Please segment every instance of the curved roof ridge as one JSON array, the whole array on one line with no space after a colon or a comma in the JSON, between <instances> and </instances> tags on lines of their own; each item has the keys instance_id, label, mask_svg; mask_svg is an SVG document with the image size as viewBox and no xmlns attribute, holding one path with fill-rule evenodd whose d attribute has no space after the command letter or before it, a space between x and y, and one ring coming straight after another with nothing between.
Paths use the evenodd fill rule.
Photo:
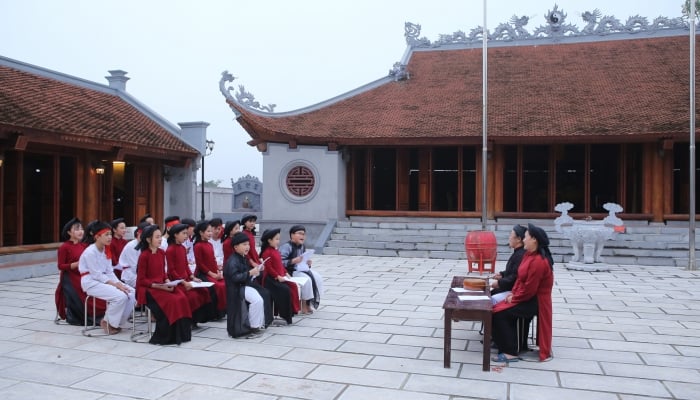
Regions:
<instances>
[{"instance_id":1,"label":"curved roof ridge","mask_svg":"<svg viewBox=\"0 0 700 400\"><path fill-rule=\"evenodd\" d=\"M674 18L659 16L651 20L638 14L629 17L624 23L614 16L604 15L598 8L588 11L584 11L579 14L585 25L581 28L567 21L567 14L555 4L553 8L547 11L544 15L545 24L534 28L531 32L525 27L530 21L530 17L513 15L508 22L499 23L492 31L487 30L486 34L489 42L517 42L525 40L550 41L550 42L572 37L585 38L599 37L614 34L625 34L632 35L640 33L654 33L667 30L683 29L689 30L688 16ZM483 39L483 26L478 26L470 30L468 34L461 30L456 31L450 34L440 34L438 39L432 42L424 36L420 38L421 24L406 22L404 28L404 35L408 46L414 48L432 48L457 44L471 45L480 44Z\"/></svg>"},{"instance_id":2,"label":"curved roof ridge","mask_svg":"<svg viewBox=\"0 0 700 400\"><path fill-rule=\"evenodd\" d=\"M222 94L228 101L237 118L241 115L242 111L263 117L272 118L278 118L295 116L315 111L371 90L396 80L390 76L386 76L375 80L343 93L317 103L293 110L282 112L272 112L276 104L271 104L267 106L263 106L257 101L251 93L246 91L244 85L239 85L238 94L232 84L226 86L237 78L227 71L223 71L219 84L219 87ZM233 104L238 105L241 109L234 108Z\"/></svg>"}]
</instances>

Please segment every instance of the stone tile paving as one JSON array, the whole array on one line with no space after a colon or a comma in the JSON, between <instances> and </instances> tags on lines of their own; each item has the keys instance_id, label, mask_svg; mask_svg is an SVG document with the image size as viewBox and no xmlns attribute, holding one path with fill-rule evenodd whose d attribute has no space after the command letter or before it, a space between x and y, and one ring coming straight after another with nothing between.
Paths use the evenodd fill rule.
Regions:
<instances>
[{"instance_id":1,"label":"stone tile paving","mask_svg":"<svg viewBox=\"0 0 700 400\"><path fill-rule=\"evenodd\" d=\"M545 363L519 362L506 367L494 363L490 372L481 371L481 347L478 323L462 322L453 325L452 367L442 368L443 315L441 306L453 275L466 275L466 262L455 260L353 256L316 256L314 265L325 277L326 292L320 309L313 315L295 318L294 326L273 326L259 339L230 339L226 334L224 321L208 323L193 332L193 341L179 346L158 346L130 341L128 332L112 336L83 337L80 327L53 324L55 313L53 295L58 275L0 283L0 397L4 400L50 398L57 399L185 399L198 398L352 400L391 398L430 400L471 399L581 399L585 400L700 399L700 273L671 267L621 266L603 274L567 270L555 265L553 361Z\"/></svg>"}]
</instances>

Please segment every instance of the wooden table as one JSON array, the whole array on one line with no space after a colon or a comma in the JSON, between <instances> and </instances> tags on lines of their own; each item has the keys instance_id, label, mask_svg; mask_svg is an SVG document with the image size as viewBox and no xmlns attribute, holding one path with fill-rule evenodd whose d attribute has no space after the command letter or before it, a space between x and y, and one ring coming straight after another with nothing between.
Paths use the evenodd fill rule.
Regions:
<instances>
[{"instance_id":1,"label":"wooden table","mask_svg":"<svg viewBox=\"0 0 700 400\"><path fill-rule=\"evenodd\" d=\"M444 368L450 368L451 358L451 331L452 321L482 321L484 326L483 345L483 359L482 366L483 371L490 371L490 352L492 328L492 304L490 298L490 291L487 284L483 293L471 292L459 293L450 289L443 305L444 313ZM458 295L489 295L489 300L479 300L459 301ZM457 287L463 287L464 276L455 276L452 281L450 288Z\"/></svg>"}]
</instances>

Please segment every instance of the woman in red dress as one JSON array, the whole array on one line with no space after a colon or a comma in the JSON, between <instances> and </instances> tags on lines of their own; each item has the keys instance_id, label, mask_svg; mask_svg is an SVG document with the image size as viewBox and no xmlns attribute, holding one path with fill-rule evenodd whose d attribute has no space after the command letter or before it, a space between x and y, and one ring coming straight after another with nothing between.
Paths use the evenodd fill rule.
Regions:
<instances>
[{"instance_id":1,"label":"woman in red dress","mask_svg":"<svg viewBox=\"0 0 700 400\"><path fill-rule=\"evenodd\" d=\"M57 254L57 261L59 272L59 282L55 294L58 317L73 325L84 325L84 304L86 295L81 286L81 278L78 266L79 259L88 244L83 242L84 232L81 222L78 218L73 218L64 225L61 234L61 239L66 241L59 248ZM96 299L95 317L90 303L88 309L88 322L92 324L92 318L96 317L100 318L104 315L106 308L106 302L100 299Z\"/></svg>"},{"instance_id":2,"label":"woman in red dress","mask_svg":"<svg viewBox=\"0 0 700 400\"><path fill-rule=\"evenodd\" d=\"M113 236L110 245L111 257L115 275L121 280L122 267L119 264L119 259L122 252L128 241L124 237L126 233L126 224L124 218L117 218L110 222L113 232Z\"/></svg>"},{"instance_id":3,"label":"woman in red dress","mask_svg":"<svg viewBox=\"0 0 700 400\"><path fill-rule=\"evenodd\" d=\"M222 239L222 243L224 258L224 266L229 257L233 252L233 247L231 243L231 237L240 231L240 222L237 220L227 222L224 228Z\"/></svg>"},{"instance_id":4,"label":"woman in red dress","mask_svg":"<svg viewBox=\"0 0 700 400\"><path fill-rule=\"evenodd\" d=\"M241 222L242 228L243 226L242 232L248 236L250 244L250 249L246 256L249 266L252 268L259 266L261 262L256 247L255 235L256 235L255 227L257 219L257 216L250 214L242 217Z\"/></svg>"},{"instance_id":5,"label":"woman in red dress","mask_svg":"<svg viewBox=\"0 0 700 400\"><path fill-rule=\"evenodd\" d=\"M523 241L526 253L523 257L517 272L517 278L510 294L501 302L496 304L493 309L493 339L500 353L492 361L508 363L520 360L517 354L518 345L517 328L517 322L518 318L531 319L534 315L538 315L538 343L540 348L539 361L547 361L551 359L552 323L552 303L551 294L554 280L553 271L553 261L549 248L549 240L545 230L529 223Z\"/></svg>"},{"instance_id":6,"label":"woman in red dress","mask_svg":"<svg viewBox=\"0 0 700 400\"><path fill-rule=\"evenodd\" d=\"M226 287L223 275L223 271L218 267L214 253L213 245L209 241L212 235L212 228L209 221L203 221L198 223L195 228L194 241L193 245L195 257L196 267L194 275L203 281L213 282L214 284L209 290L212 300L216 303L217 319L224 318L226 311Z\"/></svg>"},{"instance_id":7,"label":"woman in red dress","mask_svg":"<svg viewBox=\"0 0 700 400\"><path fill-rule=\"evenodd\" d=\"M138 262L137 275L137 301L139 305L147 305L156 320L156 328L149 342L153 344L178 344L191 341L191 333L192 315L188 300L182 288L178 285L174 286L170 285L165 269L166 262L165 253L160 247L163 235L157 225L149 225L142 234L137 249L141 251Z\"/></svg>"},{"instance_id":8,"label":"woman in red dress","mask_svg":"<svg viewBox=\"0 0 700 400\"><path fill-rule=\"evenodd\" d=\"M194 326L198 323L204 323L216 317L216 305L212 301L209 291L204 288L194 288L191 282L202 282L201 279L195 277L189 267L187 259L187 250L183 244L188 237L188 225L184 224L178 224L170 227L170 234L168 238L168 246L166 251L167 271L168 277L170 281L182 280L181 284L188 299L193 316Z\"/></svg>"},{"instance_id":9,"label":"woman in red dress","mask_svg":"<svg viewBox=\"0 0 700 400\"><path fill-rule=\"evenodd\" d=\"M296 283L290 280L282 263L280 254L278 250L280 239L280 229L271 229L265 231L261 238L262 243L261 252L262 259L265 260L263 271L263 286L269 291L274 304L275 312L279 314L288 324L292 324L292 315L296 314L300 311L298 288Z\"/></svg>"}]
</instances>

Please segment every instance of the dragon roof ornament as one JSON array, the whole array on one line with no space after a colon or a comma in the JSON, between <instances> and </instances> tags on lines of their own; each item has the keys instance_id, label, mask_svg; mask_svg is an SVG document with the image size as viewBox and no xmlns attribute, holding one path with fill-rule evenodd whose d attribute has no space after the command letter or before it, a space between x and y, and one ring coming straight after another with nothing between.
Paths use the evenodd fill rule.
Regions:
<instances>
[{"instance_id":1,"label":"dragon roof ornament","mask_svg":"<svg viewBox=\"0 0 700 400\"><path fill-rule=\"evenodd\" d=\"M514 15L507 23L501 23L492 31L488 32L488 40L503 41L513 41L527 39L551 38L555 40L562 37L567 37L593 35L605 35L617 33L626 33L653 32L670 29L689 28L688 22L681 17L671 18L660 16L656 18L650 23L647 18L637 15L629 17L625 24L613 16L605 16L597 9L584 12L580 15L586 25L581 29L567 22L567 14L555 4L553 9L548 11L544 16L547 23L536 28L530 33L525 28L529 21L527 16L518 17ZM405 35L407 46L414 48L440 47L444 45L459 44L475 44L482 41L483 27L479 26L469 31L469 35L462 31L457 31L451 34L441 34L436 42L432 42L424 37L420 37L421 25L405 22Z\"/></svg>"},{"instance_id":2,"label":"dragon roof ornament","mask_svg":"<svg viewBox=\"0 0 700 400\"><path fill-rule=\"evenodd\" d=\"M252 110L273 113L276 106L276 104L261 105L255 98L253 94L247 91L243 85L238 85L238 91L236 92L235 88L231 85L226 84L232 82L237 78L227 71L223 71L219 84L219 87L221 92L227 100L240 104L242 106ZM235 108L231 107L235 114L238 116L238 112Z\"/></svg>"}]
</instances>

